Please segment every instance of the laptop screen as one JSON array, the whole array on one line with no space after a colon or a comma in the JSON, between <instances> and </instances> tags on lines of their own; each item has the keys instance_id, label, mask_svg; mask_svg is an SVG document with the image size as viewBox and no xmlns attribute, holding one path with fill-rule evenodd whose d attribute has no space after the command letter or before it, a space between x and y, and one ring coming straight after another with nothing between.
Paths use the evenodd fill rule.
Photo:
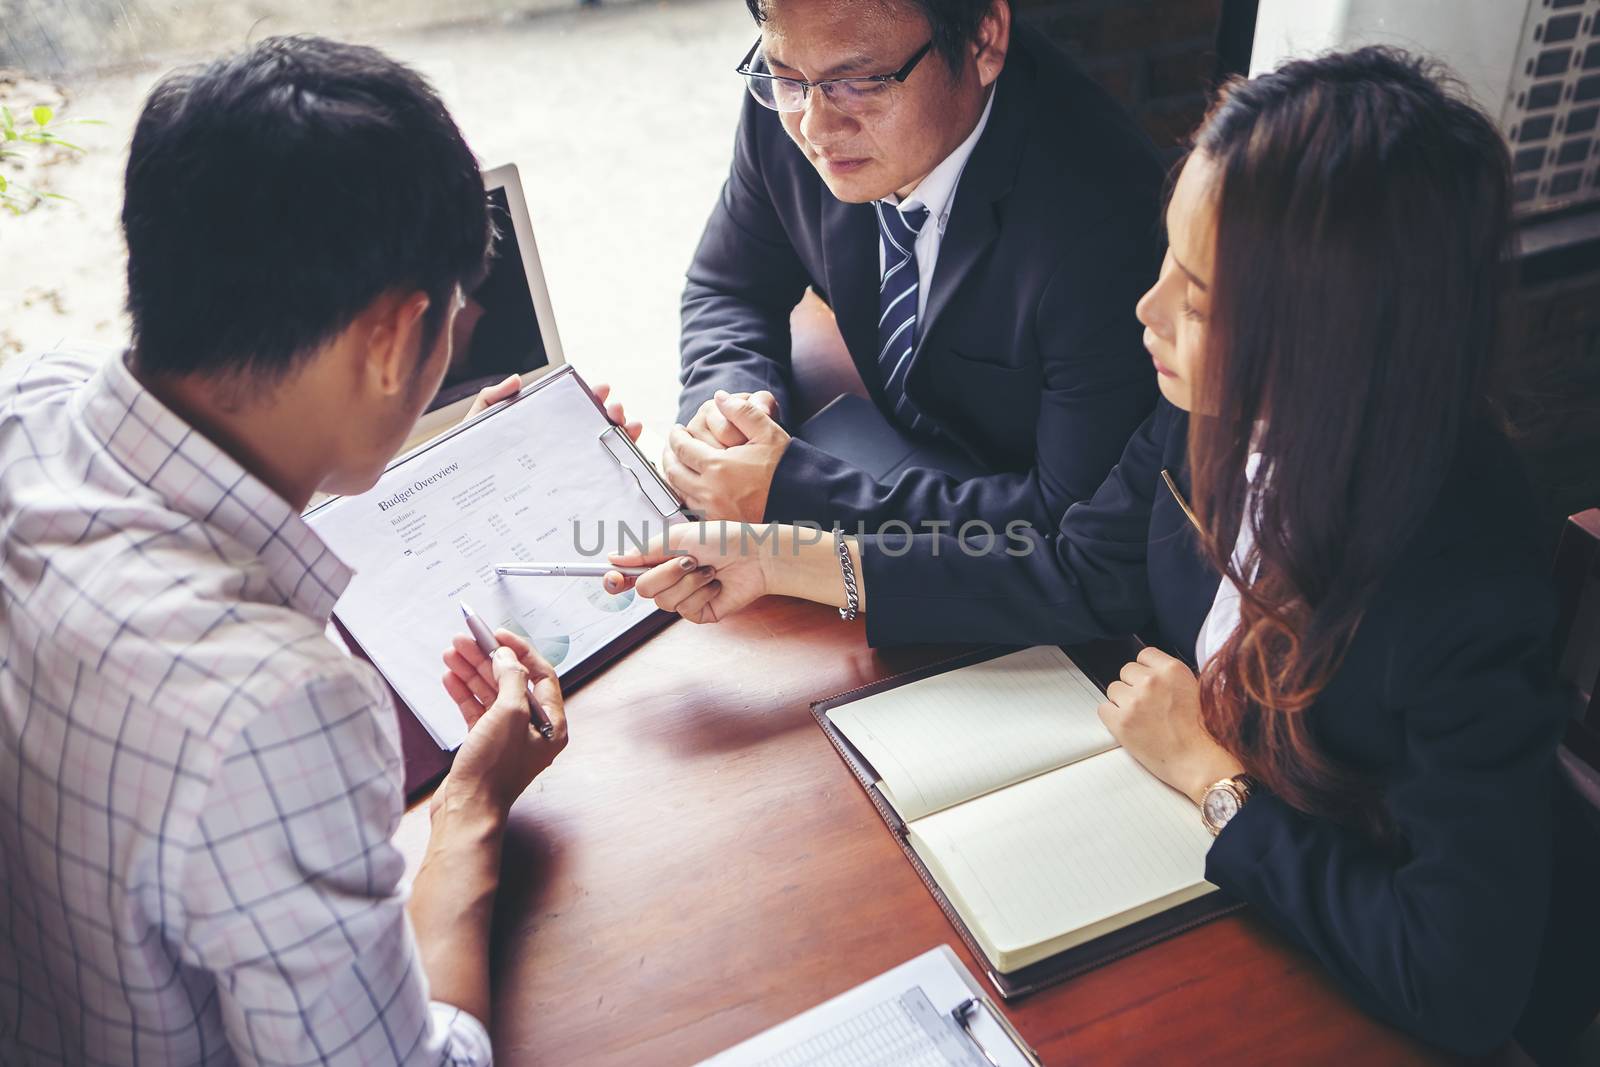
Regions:
<instances>
[{"instance_id":1,"label":"laptop screen","mask_svg":"<svg viewBox=\"0 0 1600 1067\"><path fill-rule=\"evenodd\" d=\"M489 273L475 289L466 295L466 303L456 320L451 365L429 410L458 401L512 374L533 372L550 365L511 215L504 185L488 191L496 231Z\"/></svg>"}]
</instances>

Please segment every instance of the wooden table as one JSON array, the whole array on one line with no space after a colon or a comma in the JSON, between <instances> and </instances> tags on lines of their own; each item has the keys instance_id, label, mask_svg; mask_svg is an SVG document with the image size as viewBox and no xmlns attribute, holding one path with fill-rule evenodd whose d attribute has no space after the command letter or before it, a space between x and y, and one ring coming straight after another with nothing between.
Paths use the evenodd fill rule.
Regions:
<instances>
[{"instance_id":1,"label":"wooden table","mask_svg":"<svg viewBox=\"0 0 1600 1067\"><path fill-rule=\"evenodd\" d=\"M717 626L675 623L570 697L571 745L513 809L495 921L493 1033L498 1063L659 1066L693 1063L937 945L948 942L976 973L980 972L808 711L810 701L952 654L956 649L870 650L860 623L843 624L831 608L773 599ZM1004 1008L1047 1064L1174 1063L1436 1063L1430 1052L1358 1012L1311 960L1250 917L1223 919ZM407 814L400 839L413 873L427 841L425 805Z\"/></svg>"}]
</instances>

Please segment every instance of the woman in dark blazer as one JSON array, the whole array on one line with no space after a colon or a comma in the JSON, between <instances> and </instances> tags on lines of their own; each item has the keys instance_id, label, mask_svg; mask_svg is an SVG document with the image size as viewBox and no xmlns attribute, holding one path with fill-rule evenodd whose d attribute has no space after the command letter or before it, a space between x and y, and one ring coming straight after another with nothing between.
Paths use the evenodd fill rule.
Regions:
<instances>
[{"instance_id":1,"label":"woman in dark blazer","mask_svg":"<svg viewBox=\"0 0 1600 1067\"><path fill-rule=\"evenodd\" d=\"M1470 1054L1498 1048L1516 1028L1526 1047L1549 1056L1590 1011L1600 952L1591 933L1551 914L1567 872L1553 878L1558 823L1554 755L1564 719L1551 682L1553 605L1524 482L1485 400L1500 333L1510 232L1507 151L1495 127L1420 62L1393 51L1373 49L1297 63L1227 88L1202 127L1168 204L1169 251L1158 281L1138 305L1163 398L1103 485L1048 532L968 530L845 538L785 529L756 531L686 525L656 557L614 557L620 566L687 552L636 580L639 593L696 621L714 621L765 593L796 595L864 611L873 644L936 641L1063 643L1138 631L1168 651L1147 648L1109 689L1100 713L1120 742L1152 772L1193 799L1216 836L1205 874L1316 955L1365 1009L1433 1042ZM748 404L726 401L729 418L759 430ZM1536 980L1568 999L1534 996Z\"/></svg>"}]
</instances>

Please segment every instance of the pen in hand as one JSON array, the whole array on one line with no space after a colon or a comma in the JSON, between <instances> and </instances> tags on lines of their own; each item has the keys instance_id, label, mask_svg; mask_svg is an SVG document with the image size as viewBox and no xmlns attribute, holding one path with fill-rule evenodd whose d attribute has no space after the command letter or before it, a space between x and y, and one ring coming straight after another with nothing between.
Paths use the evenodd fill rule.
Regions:
<instances>
[{"instance_id":1,"label":"pen in hand","mask_svg":"<svg viewBox=\"0 0 1600 1067\"><path fill-rule=\"evenodd\" d=\"M508 563L495 564L494 569L497 575L504 576L537 577L602 577L614 571L627 576L637 577L649 571L648 567L623 567L619 566L548 563Z\"/></svg>"},{"instance_id":2,"label":"pen in hand","mask_svg":"<svg viewBox=\"0 0 1600 1067\"><path fill-rule=\"evenodd\" d=\"M469 632L480 651L487 657L492 657L495 650L501 646L489 628L481 619L464 601L459 604ZM553 740L553 727L544 710L535 697L530 683L527 694L533 723L546 740Z\"/></svg>"}]
</instances>

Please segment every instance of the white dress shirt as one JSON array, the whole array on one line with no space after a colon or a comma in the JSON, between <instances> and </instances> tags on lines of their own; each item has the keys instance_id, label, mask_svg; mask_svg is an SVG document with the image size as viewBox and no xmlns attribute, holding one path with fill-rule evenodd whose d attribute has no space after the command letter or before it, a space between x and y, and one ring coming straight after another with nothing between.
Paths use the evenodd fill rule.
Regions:
<instances>
[{"instance_id":1,"label":"white dress shirt","mask_svg":"<svg viewBox=\"0 0 1600 1067\"><path fill-rule=\"evenodd\" d=\"M962 173L987 123L993 105L994 93L992 88L988 100L978 122L967 138L927 175L903 201L892 193L882 201L904 213L922 207L929 211L928 218L918 233L914 250L918 271L918 324L923 322L940 247ZM880 280L886 264L886 250L880 233Z\"/></svg>"},{"instance_id":2,"label":"white dress shirt","mask_svg":"<svg viewBox=\"0 0 1600 1067\"><path fill-rule=\"evenodd\" d=\"M1240 625L1240 589L1224 574L1212 604L1196 638L1196 662L1201 670ZM1256 509L1259 498L1255 484L1262 457L1261 453L1251 453L1247 460L1246 470L1248 501L1232 554L1233 565L1241 574L1255 543ZM1247 579L1253 583L1253 572Z\"/></svg>"},{"instance_id":3,"label":"white dress shirt","mask_svg":"<svg viewBox=\"0 0 1600 1067\"><path fill-rule=\"evenodd\" d=\"M392 706L375 671L338 650L323 633L330 611L351 575L288 504L142 388L119 355L69 351L8 364L0 373L0 872L0 1063L145 1064L488 1064L490 1043L477 1019L430 999L404 906L403 859L390 840L404 810L401 756Z\"/></svg>"}]
</instances>

